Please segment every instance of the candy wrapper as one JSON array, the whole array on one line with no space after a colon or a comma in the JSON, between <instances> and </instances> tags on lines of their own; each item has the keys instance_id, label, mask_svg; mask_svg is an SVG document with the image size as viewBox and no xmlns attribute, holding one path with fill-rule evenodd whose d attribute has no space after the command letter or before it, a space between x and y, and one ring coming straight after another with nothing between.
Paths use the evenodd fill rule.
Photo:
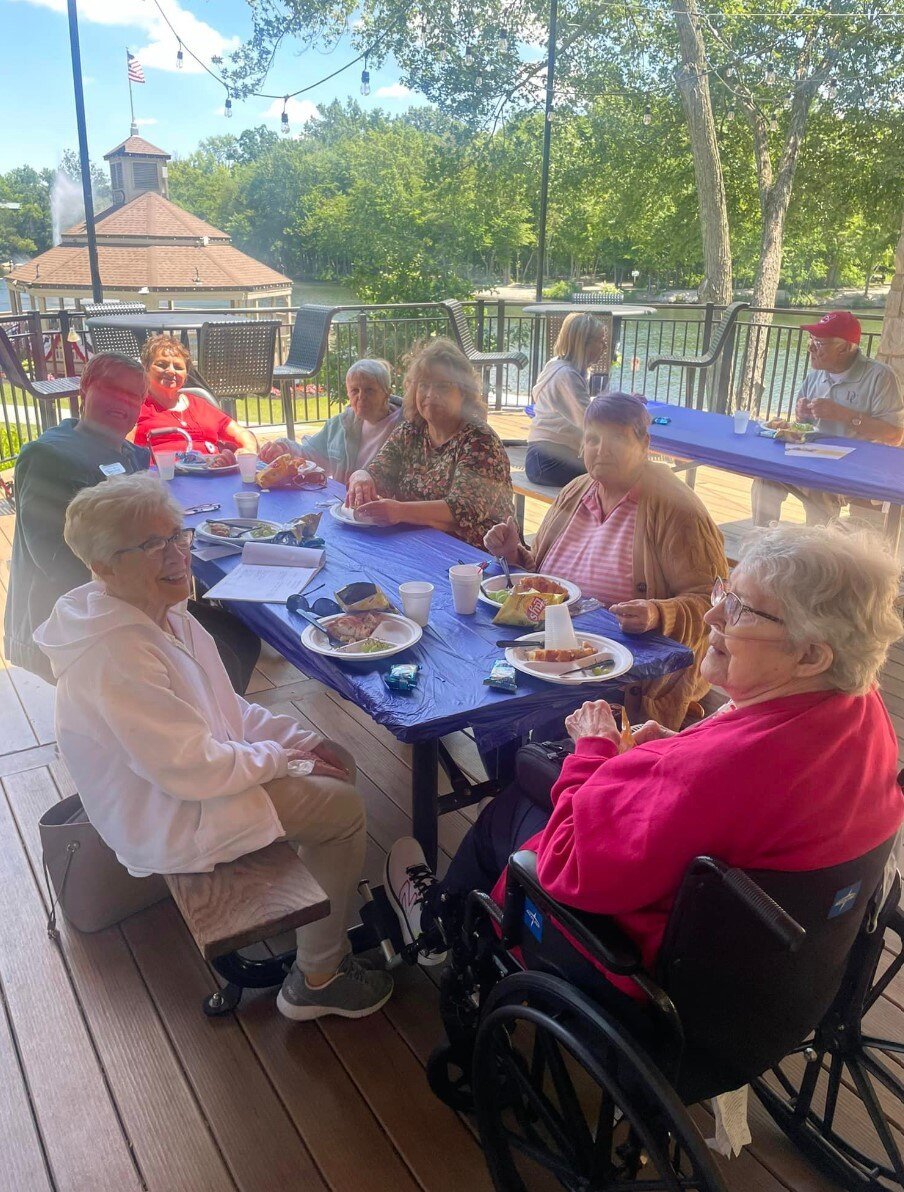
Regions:
<instances>
[{"instance_id":1,"label":"candy wrapper","mask_svg":"<svg viewBox=\"0 0 904 1192\"><path fill-rule=\"evenodd\" d=\"M325 544L323 539L316 536L322 515L319 511L298 517L289 522L286 527L276 536L275 541L280 544L287 545L298 545L310 548L322 548Z\"/></svg>"},{"instance_id":2,"label":"candy wrapper","mask_svg":"<svg viewBox=\"0 0 904 1192\"><path fill-rule=\"evenodd\" d=\"M398 664L391 667L388 672L383 674L383 681L389 690L402 693L410 693L417 685L419 669L419 664Z\"/></svg>"},{"instance_id":3,"label":"candy wrapper","mask_svg":"<svg viewBox=\"0 0 904 1192\"><path fill-rule=\"evenodd\" d=\"M632 748L636 745L628 715L626 710L622 705L621 712L621 721L620 744L621 750L625 751Z\"/></svg>"},{"instance_id":4,"label":"candy wrapper","mask_svg":"<svg viewBox=\"0 0 904 1192\"><path fill-rule=\"evenodd\" d=\"M344 612L382 611L395 612L395 608L382 590L377 584L367 581L359 581L348 584L335 593L335 598Z\"/></svg>"},{"instance_id":5,"label":"candy wrapper","mask_svg":"<svg viewBox=\"0 0 904 1192\"><path fill-rule=\"evenodd\" d=\"M503 660L497 660L493 665L489 676L483 680L484 684L496 690L512 693L516 691L517 684L515 668L509 663Z\"/></svg>"}]
</instances>

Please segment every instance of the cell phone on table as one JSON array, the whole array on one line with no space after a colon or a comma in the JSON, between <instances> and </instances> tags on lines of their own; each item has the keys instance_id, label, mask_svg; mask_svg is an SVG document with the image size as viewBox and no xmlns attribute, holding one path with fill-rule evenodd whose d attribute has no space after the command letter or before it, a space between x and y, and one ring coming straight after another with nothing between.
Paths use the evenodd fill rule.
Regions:
<instances>
[{"instance_id":1,"label":"cell phone on table","mask_svg":"<svg viewBox=\"0 0 904 1192\"><path fill-rule=\"evenodd\" d=\"M655 417L651 420L653 425L663 426L671 424L671 417L659 416L659 417Z\"/></svg>"},{"instance_id":2,"label":"cell phone on table","mask_svg":"<svg viewBox=\"0 0 904 1192\"><path fill-rule=\"evenodd\" d=\"M221 509L220 503L209 503L187 508L183 510L183 514L187 516L202 513L217 511Z\"/></svg>"}]
</instances>

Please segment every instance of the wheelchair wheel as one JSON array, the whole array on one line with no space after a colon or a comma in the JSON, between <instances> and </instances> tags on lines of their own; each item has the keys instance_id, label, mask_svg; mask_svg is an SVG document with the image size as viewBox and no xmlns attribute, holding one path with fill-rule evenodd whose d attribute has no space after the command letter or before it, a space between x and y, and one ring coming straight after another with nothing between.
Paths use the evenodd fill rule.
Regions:
<instances>
[{"instance_id":1,"label":"wheelchair wheel","mask_svg":"<svg viewBox=\"0 0 904 1192\"><path fill-rule=\"evenodd\" d=\"M863 1034L863 1018L904 965L904 916L897 910L886 928L886 936L861 937L858 961L829 1014L816 1030L813 1038L790 1054L753 1086L764 1106L783 1131L816 1166L851 1192L882 1192L904 1188L904 1161L897 1128L888 1124L889 1107L904 1119L904 1070L891 1056L903 1057L904 1044ZM877 976L883 941L892 944L897 936L896 958ZM854 1136L846 1138L838 1107L842 1097L853 1110L845 1115L848 1124L854 1124Z\"/></svg>"},{"instance_id":2,"label":"wheelchair wheel","mask_svg":"<svg viewBox=\"0 0 904 1192\"><path fill-rule=\"evenodd\" d=\"M488 997L475 1048L473 1080L478 1126L494 1188L510 1192L559 1187L580 1192L602 1192L630 1187L699 1192L728 1192L708 1150L681 1101L658 1068L606 1012L559 978L531 971L504 978Z\"/></svg>"},{"instance_id":3,"label":"wheelchair wheel","mask_svg":"<svg viewBox=\"0 0 904 1192\"><path fill-rule=\"evenodd\" d=\"M426 1074L430 1089L442 1102L457 1112L472 1113L474 1108L471 1087L471 1056L453 1045L441 1045L434 1048L427 1061Z\"/></svg>"}]
</instances>

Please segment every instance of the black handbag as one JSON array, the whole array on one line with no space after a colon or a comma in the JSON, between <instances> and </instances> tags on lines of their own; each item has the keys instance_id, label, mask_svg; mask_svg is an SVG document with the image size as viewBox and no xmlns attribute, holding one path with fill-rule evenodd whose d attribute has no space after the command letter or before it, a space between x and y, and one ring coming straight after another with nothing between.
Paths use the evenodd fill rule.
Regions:
<instances>
[{"instance_id":1,"label":"black handbag","mask_svg":"<svg viewBox=\"0 0 904 1192\"><path fill-rule=\"evenodd\" d=\"M515 761L515 781L522 792L536 805L551 811L550 791L559 776L564 760L575 751L575 743L569 738L557 741L531 742L518 749Z\"/></svg>"}]
</instances>

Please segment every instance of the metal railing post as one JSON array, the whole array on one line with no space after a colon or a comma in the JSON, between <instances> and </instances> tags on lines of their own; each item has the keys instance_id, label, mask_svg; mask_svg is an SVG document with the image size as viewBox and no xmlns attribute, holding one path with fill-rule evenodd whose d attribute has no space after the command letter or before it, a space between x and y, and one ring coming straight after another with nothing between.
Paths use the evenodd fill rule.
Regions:
<instances>
[{"instance_id":1,"label":"metal railing post","mask_svg":"<svg viewBox=\"0 0 904 1192\"><path fill-rule=\"evenodd\" d=\"M484 351L484 332L485 310L485 299L479 298L476 302L476 320L475 335L476 347L478 351Z\"/></svg>"},{"instance_id":2,"label":"metal railing post","mask_svg":"<svg viewBox=\"0 0 904 1192\"><path fill-rule=\"evenodd\" d=\"M358 349L359 358L367 355L368 347L368 321L366 312L362 312L358 314L357 323Z\"/></svg>"},{"instance_id":3,"label":"metal railing post","mask_svg":"<svg viewBox=\"0 0 904 1192\"><path fill-rule=\"evenodd\" d=\"M701 355L705 355L711 341L715 308L713 302L706 303L703 323ZM706 386L706 370L701 368L697 388L696 408L700 410L704 409ZM692 385L688 389L687 404L690 408ZM690 380L691 374L687 373Z\"/></svg>"}]
</instances>

